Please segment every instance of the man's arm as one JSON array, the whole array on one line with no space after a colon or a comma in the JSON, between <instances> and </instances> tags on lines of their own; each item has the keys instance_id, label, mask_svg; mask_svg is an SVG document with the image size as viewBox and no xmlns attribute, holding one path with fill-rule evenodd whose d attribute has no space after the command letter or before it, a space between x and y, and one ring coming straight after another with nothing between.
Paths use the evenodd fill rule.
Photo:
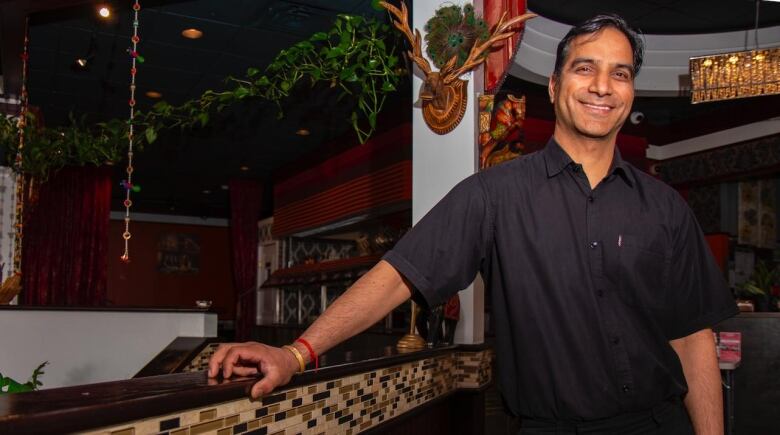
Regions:
<instances>
[{"instance_id":1,"label":"man's arm","mask_svg":"<svg viewBox=\"0 0 780 435\"><path fill-rule=\"evenodd\" d=\"M356 282L327 309L301 336L311 345L316 354L320 355L336 345L370 327L411 296L411 288L395 268L385 261L381 261ZM210 360L208 374L211 378L217 376L221 368L223 376L227 378L233 375L247 376L262 372L264 377L252 387L251 395L255 398L269 393L278 386L286 384L295 372L299 370L299 364L292 352L286 349L250 342L248 343L233 343L220 346ZM309 352L301 343L293 343L307 362L310 362Z\"/></svg>"},{"instance_id":2,"label":"man's arm","mask_svg":"<svg viewBox=\"0 0 780 435\"><path fill-rule=\"evenodd\" d=\"M723 423L723 402L720 371L718 365L714 341L711 329L707 328L682 338L669 341L679 357L688 386L688 393L684 401L697 435L722 435L724 430Z\"/></svg>"}]
</instances>

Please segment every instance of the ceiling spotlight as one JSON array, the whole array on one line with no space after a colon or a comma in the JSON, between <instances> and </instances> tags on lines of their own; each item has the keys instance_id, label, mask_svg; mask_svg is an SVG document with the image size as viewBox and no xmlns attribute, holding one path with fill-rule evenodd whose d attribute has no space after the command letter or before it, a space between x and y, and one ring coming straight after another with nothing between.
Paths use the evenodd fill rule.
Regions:
<instances>
[{"instance_id":1,"label":"ceiling spotlight","mask_svg":"<svg viewBox=\"0 0 780 435\"><path fill-rule=\"evenodd\" d=\"M247 167L249 166L243 165L238 168L242 171L247 171L251 168Z\"/></svg>"},{"instance_id":2,"label":"ceiling spotlight","mask_svg":"<svg viewBox=\"0 0 780 435\"><path fill-rule=\"evenodd\" d=\"M222 190L229 190L229 186L227 185L222 185L220 186Z\"/></svg>"},{"instance_id":3,"label":"ceiling spotlight","mask_svg":"<svg viewBox=\"0 0 780 435\"><path fill-rule=\"evenodd\" d=\"M204 194L210 194L211 192L211 190L206 189L201 192Z\"/></svg>"},{"instance_id":4,"label":"ceiling spotlight","mask_svg":"<svg viewBox=\"0 0 780 435\"><path fill-rule=\"evenodd\" d=\"M195 28L188 28L190 29L186 29L181 32L182 36L189 39L198 39L202 37L204 33L200 30Z\"/></svg>"},{"instance_id":5,"label":"ceiling spotlight","mask_svg":"<svg viewBox=\"0 0 780 435\"><path fill-rule=\"evenodd\" d=\"M144 94L149 98L156 99L158 99L162 97L162 95L160 92L156 91L150 91L152 90L148 91Z\"/></svg>"},{"instance_id":6,"label":"ceiling spotlight","mask_svg":"<svg viewBox=\"0 0 780 435\"><path fill-rule=\"evenodd\" d=\"M310 131L308 129L304 128L301 128L297 130L295 134L301 136L306 136L310 135Z\"/></svg>"},{"instance_id":7,"label":"ceiling spotlight","mask_svg":"<svg viewBox=\"0 0 780 435\"><path fill-rule=\"evenodd\" d=\"M88 60L85 58L78 58L75 62L78 67L82 68L86 68L88 64Z\"/></svg>"},{"instance_id":8,"label":"ceiling spotlight","mask_svg":"<svg viewBox=\"0 0 780 435\"><path fill-rule=\"evenodd\" d=\"M98 12L99 16L103 18L109 18L111 14L111 10L107 7L105 6L101 6L100 8L99 6Z\"/></svg>"}]
</instances>

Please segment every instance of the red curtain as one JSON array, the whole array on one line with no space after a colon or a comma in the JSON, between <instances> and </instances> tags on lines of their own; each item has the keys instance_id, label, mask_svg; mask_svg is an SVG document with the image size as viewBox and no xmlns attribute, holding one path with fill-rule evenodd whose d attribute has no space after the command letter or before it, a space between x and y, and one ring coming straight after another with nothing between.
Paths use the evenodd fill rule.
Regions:
<instances>
[{"instance_id":1,"label":"red curtain","mask_svg":"<svg viewBox=\"0 0 780 435\"><path fill-rule=\"evenodd\" d=\"M494 94L498 92L509 69L509 65L514 59L522 37L522 30L510 38L496 45L487 58L484 71L485 77L485 89L488 94ZM498 21L502 13L507 12L507 19L524 14L526 11L526 0L484 0L483 6L484 10L483 15L489 26L494 26Z\"/></svg>"},{"instance_id":2,"label":"red curtain","mask_svg":"<svg viewBox=\"0 0 780 435\"><path fill-rule=\"evenodd\" d=\"M111 167L84 166L63 168L38 187L37 200L25 205L25 218L22 261L22 284L21 303L31 305L80 306L103 306L106 300L108 231L111 191Z\"/></svg>"},{"instance_id":3,"label":"red curtain","mask_svg":"<svg viewBox=\"0 0 780 435\"><path fill-rule=\"evenodd\" d=\"M260 184L252 180L232 180L229 184L231 216L230 221L233 277L237 293L236 334L236 340L247 340L250 336L255 320L258 235L257 223L260 217L261 208L262 190Z\"/></svg>"}]
</instances>

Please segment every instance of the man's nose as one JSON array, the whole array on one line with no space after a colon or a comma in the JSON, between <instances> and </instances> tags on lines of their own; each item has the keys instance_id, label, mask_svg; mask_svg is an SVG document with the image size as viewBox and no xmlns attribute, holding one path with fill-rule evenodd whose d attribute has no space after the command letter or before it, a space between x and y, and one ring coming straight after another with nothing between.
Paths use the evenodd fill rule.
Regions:
<instances>
[{"instance_id":1,"label":"man's nose","mask_svg":"<svg viewBox=\"0 0 780 435\"><path fill-rule=\"evenodd\" d=\"M611 81L608 72L599 72L593 76L589 87L589 91L596 94L600 96L608 95L612 93L611 85Z\"/></svg>"}]
</instances>

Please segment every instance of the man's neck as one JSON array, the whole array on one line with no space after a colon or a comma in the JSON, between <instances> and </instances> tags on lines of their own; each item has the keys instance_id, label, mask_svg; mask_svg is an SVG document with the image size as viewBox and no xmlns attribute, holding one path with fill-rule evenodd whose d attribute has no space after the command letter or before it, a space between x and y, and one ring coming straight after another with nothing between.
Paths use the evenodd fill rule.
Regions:
<instances>
[{"instance_id":1,"label":"man's neck","mask_svg":"<svg viewBox=\"0 0 780 435\"><path fill-rule=\"evenodd\" d=\"M573 138L556 130L553 135L556 141L575 163L581 164L593 190L607 175L614 156L615 144L615 138L607 139L595 139L579 137Z\"/></svg>"}]
</instances>

